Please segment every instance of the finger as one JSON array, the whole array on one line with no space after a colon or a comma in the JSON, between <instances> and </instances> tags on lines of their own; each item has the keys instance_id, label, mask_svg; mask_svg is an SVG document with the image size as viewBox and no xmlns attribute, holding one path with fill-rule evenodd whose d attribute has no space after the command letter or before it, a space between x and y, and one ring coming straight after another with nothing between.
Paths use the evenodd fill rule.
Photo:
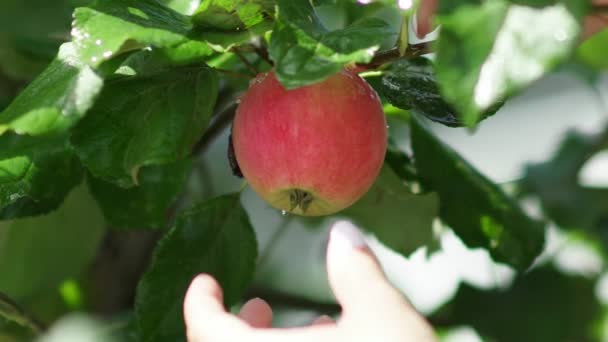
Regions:
<instances>
[{"instance_id":1,"label":"finger","mask_svg":"<svg viewBox=\"0 0 608 342\"><path fill-rule=\"evenodd\" d=\"M367 246L362 235L354 225L347 221L339 221L332 226L327 255L327 265L329 281L335 296L343 308L344 314L349 315L357 313L371 317L378 315L382 318L385 303L390 302L391 306L405 301L402 295L392 287L386 278L382 269L372 252Z\"/></svg>"},{"instance_id":2,"label":"finger","mask_svg":"<svg viewBox=\"0 0 608 342\"><path fill-rule=\"evenodd\" d=\"M200 274L192 281L186 293L184 304L184 316L186 323L193 323L209 315L221 313L225 313L226 311L223 305L223 293L220 286L214 278L206 274Z\"/></svg>"},{"instance_id":3,"label":"finger","mask_svg":"<svg viewBox=\"0 0 608 342\"><path fill-rule=\"evenodd\" d=\"M432 31L433 27L433 16L436 10L438 4L438 0L422 0L416 14L416 20L417 24L416 31L418 38L423 39L426 35Z\"/></svg>"},{"instance_id":4,"label":"finger","mask_svg":"<svg viewBox=\"0 0 608 342\"><path fill-rule=\"evenodd\" d=\"M335 325L335 321L330 317L326 315L323 315L319 317L312 322L311 325L315 326L318 325Z\"/></svg>"},{"instance_id":5,"label":"finger","mask_svg":"<svg viewBox=\"0 0 608 342\"><path fill-rule=\"evenodd\" d=\"M373 253L366 244L363 237L357 228L351 223L347 221L339 221L332 228L328 250L327 264L330 284L343 309L342 317L338 326L347 329L355 329L361 326L372 326L383 332L385 336L391 336L390 341L399 340L398 336L412 336L411 341L427 342L436 340L432 329L422 316L413 308L401 293L390 284ZM369 336L363 336L362 341L373 340L373 334ZM368 333L372 332L364 329Z\"/></svg>"},{"instance_id":6,"label":"finger","mask_svg":"<svg viewBox=\"0 0 608 342\"><path fill-rule=\"evenodd\" d=\"M201 274L194 279L190 285L185 296L183 312L187 335L190 342L216 342L234 340L243 332L244 325L239 320L227 313L223 305L223 296L221 288L215 279L209 275Z\"/></svg>"},{"instance_id":7,"label":"finger","mask_svg":"<svg viewBox=\"0 0 608 342\"><path fill-rule=\"evenodd\" d=\"M269 306L267 302L259 298L255 298L250 300L246 303L242 307L238 316L246 322L252 327L257 328L270 328L272 324L272 317L273 315L271 307Z\"/></svg>"}]
</instances>

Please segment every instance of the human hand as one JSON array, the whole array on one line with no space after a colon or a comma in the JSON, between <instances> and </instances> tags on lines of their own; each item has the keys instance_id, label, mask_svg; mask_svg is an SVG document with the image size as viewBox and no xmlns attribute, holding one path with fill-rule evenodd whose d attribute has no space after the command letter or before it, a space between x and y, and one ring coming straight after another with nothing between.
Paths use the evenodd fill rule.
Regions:
<instances>
[{"instance_id":1,"label":"human hand","mask_svg":"<svg viewBox=\"0 0 608 342\"><path fill-rule=\"evenodd\" d=\"M421 0L420 6L418 10L416 18L417 20L416 33L418 37L422 39L433 30L433 20L432 18L440 0ZM597 14L589 15L585 20L583 34L583 39L586 39L607 27L608 27L608 14ZM593 0L592 3L595 6L608 6L608 0Z\"/></svg>"},{"instance_id":2,"label":"human hand","mask_svg":"<svg viewBox=\"0 0 608 342\"><path fill-rule=\"evenodd\" d=\"M272 318L272 310L266 302L260 299L252 299L245 304L238 315L231 315L223 306L222 290L213 277L204 274L196 277L187 292L184 303L184 314L189 342L336 342L340 341L359 342L375 341L392 342L427 342L436 341L436 337L428 323L416 311L400 292L389 283L373 253L367 246L358 230L350 222L342 221L334 225L331 232L327 255L327 266L330 284L335 295L343 310L341 318L336 322L325 316L321 317L309 327L282 329L271 328Z\"/></svg>"}]
</instances>

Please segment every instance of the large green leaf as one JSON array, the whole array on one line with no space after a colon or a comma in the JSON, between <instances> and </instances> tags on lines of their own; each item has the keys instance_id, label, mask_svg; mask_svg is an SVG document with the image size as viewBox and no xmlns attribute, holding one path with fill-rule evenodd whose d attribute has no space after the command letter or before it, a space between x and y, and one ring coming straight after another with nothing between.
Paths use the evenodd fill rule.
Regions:
<instances>
[{"instance_id":1,"label":"large green leaf","mask_svg":"<svg viewBox=\"0 0 608 342\"><path fill-rule=\"evenodd\" d=\"M548 6L539 8L512 4L505 0L490 0L477 5L466 5L458 7L448 14L440 15L438 20L442 27L437 47L436 70L442 93L446 98L462 116L462 120L468 125L474 125L485 111L502 101L508 96L522 89L568 58L578 43L581 16L587 1L571 2L575 5L558 1Z\"/></svg>"},{"instance_id":2,"label":"large green leaf","mask_svg":"<svg viewBox=\"0 0 608 342\"><path fill-rule=\"evenodd\" d=\"M83 7L75 9L72 35L76 50L81 60L93 66L97 66L104 61L124 51L149 45L157 47L172 47L188 42L190 31L192 27L189 18L173 10L156 0L98 0L89 7ZM205 45L204 41L199 43Z\"/></svg>"},{"instance_id":3,"label":"large green leaf","mask_svg":"<svg viewBox=\"0 0 608 342\"><path fill-rule=\"evenodd\" d=\"M265 20L265 17L274 14L275 0L205 0L195 12L193 16L193 22L202 27L224 30L237 30L246 29L256 25Z\"/></svg>"},{"instance_id":4,"label":"large green leaf","mask_svg":"<svg viewBox=\"0 0 608 342\"><path fill-rule=\"evenodd\" d=\"M304 1L278 0L279 10L278 17L270 40L269 53L276 65L275 71L279 80L286 88L295 88L320 81L343 68L345 64L355 62L369 62L380 45L387 37L396 34L389 25L377 18L366 18L344 29L329 32L322 24L316 15L310 2Z\"/></svg>"},{"instance_id":5,"label":"large green leaf","mask_svg":"<svg viewBox=\"0 0 608 342\"><path fill-rule=\"evenodd\" d=\"M238 193L216 198L194 208L180 217L176 225L160 242L157 248L151 265L139 284L136 301L136 319L140 336L138 340L143 342L160 341L185 341L185 334L182 313L183 297L190 282L198 273L207 273L213 275L222 286L224 293L224 301L229 306L235 304L252 278L257 252L257 244L254 232L247 215L241 205Z\"/></svg>"},{"instance_id":6,"label":"large green leaf","mask_svg":"<svg viewBox=\"0 0 608 342\"><path fill-rule=\"evenodd\" d=\"M464 126L460 116L455 109L442 98L436 79L432 62L426 58L418 58L413 60L399 60L392 65L390 72L386 74L382 79L382 93L390 103L397 107L408 110L412 110L423 115L433 121L452 127ZM488 116L492 115L499 109L500 105L496 105L481 114L481 119L487 118Z\"/></svg>"},{"instance_id":7,"label":"large green leaf","mask_svg":"<svg viewBox=\"0 0 608 342\"><path fill-rule=\"evenodd\" d=\"M597 282L592 278L567 276L550 267L543 267L518 277L513 285L506 289L497 289L489 291L483 291L466 284L462 285L452 302L432 318L441 321L447 321L456 326L468 325L474 328L484 337L484 341L524 341L545 342L568 341L601 341L602 339L592 338L593 328L602 313L602 307L596 296Z\"/></svg>"},{"instance_id":8,"label":"large green leaf","mask_svg":"<svg viewBox=\"0 0 608 342\"><path fill-rule=\"evenodd\" d=\"M385 245L407 257L419 247L433 245L434 240L432 228L433 220L438 216L439 202L438 197L435 193L421 194L414 194L404 185L402 180L394 173L390 167L385 166L367 194L348 209L339 214L350 218L359 226L372 233Z\"/></svg>"},{"instance_id":9,"label":"large green leaf","mask_svg":"<svg viewBox=\"0 0 608 342\"><path fill-rule=\"evenodd\" d=\"M207 125L218 94L218 80L215 72L207 68L200 67L169 70L152 76L144 77L124 77L109 83L100 96L99 100L86 117L74 129L71 141L83 163L87 166L94 176L123 187L130 187L138 183L138 172L141 167L167 164L184 158L190 154L193 146L200 137Z\"/></svg>"},{"instance_id":10,"label":"large green leaf","mask_svg":"<svg viewBox=\"0 0 608 342\"><path fill-rule=\"evenodd\" d=\"M66 137L62 136L29 137L17 135L13 133L6 133L0 136L0 186L0 219L5 219L28 216L46 213L58 207L70 190L80 182L82 177L82 169L78 160L67 147Z\"/></svg>"},{"instance_id":11,"label":"large green leaf","mask_svg":"<svg viewBox=\"0 0 608 342\"><path fill-rule=\"evenodd\" d=\"M527 166L526 175L522 182L525 190L530 193L539 196L545 212L560 226L567 229L587 229L592 230L605 227L608 220L608 189L583 187L579 182L579 173L585 163L602 145L601 137L587 136L573 132L568 135L557 152L552 159L546 162Z\"/></svg>"},{"instance_id":12,"label":"large green leaf","mask_svg":"<svg viewBox=\"0 0 608 342\"><path fill-rule=\"evenodd\" d=\"M28 134L33 135L58 132L66 130L83 117L86 112L93 104L96 97L102 89L103 79L87 66L82 64L76 57L72 44L67 43L62 46L57 57L12 103L7 109L0 114L0 134L8 130L12 130L20 134Z\"/></svg>"},{"instance_id":13,"label":"large green leaf","mask_svg":"<svg viewBox=\"0 0 608 342\"><path fill-rule=\"evenodd\" d=\"M0 290L17 299L25 299L29 297L57 290L60 283L66 279L79 276L83 270L92 260L96 254L104 231L103 218L97 206L84 187L79 187L71 193L59 210L51 214L34 218L22 219L0 223Z\"/></svg>"},{"instance_id":14,"label":"large green leaf","mask_svg":"<svg viewBox=\"0 0 608 342\"><path fill-rule=\"evenodd\" d=\"M528 217L513 199L509 197L496 185L482 175L454 151L440 141L416 118L412 123L412 143L415 156L415 162L422 182L430 189L438 193L440 200L440 217L447 224L471 247L485 247L497 261L505 262L521 270L526 269L541 252L544 244L544 225Z\"/></svg>"},{"instance_id":15,"label":"large green leaf","mask_svg":"<svg viewBox=\"0 0 608 342\"><path fill-rule=\"evenodd\" d=\"M191 168L191 161L187 159L178 162L161 166L148 167L142 168L139 177L139 182L137 186L126 189L93 177L88 177L88 181L91 192L99 204L108 223L114 228L162 228L166 226L169 215L169 210L183 189L188 178Z\"/></svg>"}]
</instances>

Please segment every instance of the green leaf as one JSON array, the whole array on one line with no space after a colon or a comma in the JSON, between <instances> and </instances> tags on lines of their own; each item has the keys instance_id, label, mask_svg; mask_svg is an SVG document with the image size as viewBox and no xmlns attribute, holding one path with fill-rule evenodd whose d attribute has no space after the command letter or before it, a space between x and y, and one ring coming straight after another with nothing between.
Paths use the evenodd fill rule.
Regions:
<instances>
[{"instance_id":1,"label":"green leaf","mask_svg":"<svg viewBox=\"0 0 608 342\"><path fill-rule=\"evenodd\" d=\"M432 245L434 240L432 228L433 221L438 215L439 202L437 194L433 193L423 194L413 194L390 168L385 166L367 194L352 206L340 214L349 217L359 226L372 233L385 245L407 257L418 248L427 245Z\"/></svg>"},{"instance_id":2,"label":"green leaf","mask_svg":"<svg viewBox=\"0 0 608 342\"><path fill-rule=\"evenodd\" d=\"M491 0L477 6L461 6L448 15L439 15L438 20L442 27L437 47L436 70L442 93L451 105L460 113L465 124L471 126L477 122L485 111L527 86L568 58L578 43L581 15L567 4L559 2L551 6L536 8L511 4L505 0ZM579 1L579 7L586 6L583 1Z\"/></svg>"},{"instance_id":3,"label":"green leaf","mask_svg":"<svg viewBox=\"0 0 608 342\"><path fill-rule=\"evenodd\" d=\"M74 19L72 31L73 41L77 52L82 61L96 67L104 61L122 52L149 45L157 47L170 47L185 43L189 40L188 36L192 27L189 18L167 7L156 0L97 0L92 6L77 8L74 13Z\"/></svg>"},{"instance_id":4,"label":"green leaf","mask_svg":"<svg viewBox=\"0 0 608 342\"><path fill-rule=\"evenodd\" d=\"M125 189L93 177L88 177L88 181L90 190L100 206L108 223L114 228L163 228L167 224L168 212L183 189L191 170L191 161L187 159L176 163L160 166L143 168L140 173L138 185L129 189Z\"/></svg>"},{"instance_id":5,"label":"green leaf","mask_svg":"<svg viewBox=\"0 0 608 342\"><path fill-rule=\"evenodd\" d=\"M402 151L398 149L394 142L389 137L389 142L386 153L385 158L385 164L389 166L390 168L403 182L408 183L418 182L419 180L415 168L413 159L408 155Z\"/></svg>"},{"instance_id":6,"label":"green leaf","mask_svg":"<svg viewBox=\"0 0 608 342\"><path fill-rule=\"evenodd\" d=\"M580 46L577 51L577 59L582 62L597 69L608 69L608 29L606 29L601 32L593 36L582 44Z\"/></svg>"},{"instance_id":7,"label":"green leaf","mask_svg":"<svg viewBox=\"0 0 608 342\"><path fill-rule=\"evenodd\" d=\"M382 42L395 33L388 24L378 18L366 18L344 29L329 32L321 23L317 17L311 4L307 1L278 0L279 12L270 40L269 53L275 64L275 71L282 84L289 89L310 84L321 81L343 68L345 64L355 62L368 63Z\"/></svg>"},{"instance_id":8,"label":"green leaf","mask_svg":"<svg viewBox=\"0 0 608 342\"><path fill-rule=\"evenodd\" d=\"M162 0L160 1L170 8L182 14L187 15L192 15L194 12L200 5L201 0Z\"/></svg>"},{"instance_id":9,"label":"green leaf","mask_svg":"<svg viewBox=\"0 0 608 342\"><path fill-rule=\"evenodd\" d=\"M390 103L397 107L408 110L412 110L424 116L433 121L452 127L457 127L465 125L461 119L461 115L457 113L455 109L443 99L440 93L431 61L425 58L418 58L411 60L400 60L392 64L391 71L382 78L382 93ZM500 107L503 103L499 103L480 115L482 120L494 114Z\"/></svg>"},{"instance_id":10,"label":"green leaf","mask_svg":"<svg viewBox=\"0 0 608 342\"><path fill-rule=\"evenodd\" d=\"M218 79L213 69L199 68L172 69L149 77L124 77L110 82L89 114L74 129L71 141L78 155L94 176L122 187L130 187L138 183L138 175L140 167L167 164L184 158L190 154L193 146L206 128L218 94Z\"/></svg>"},{"instance_id":11,"label":"green leaf","mask_svg":"<svg viewBox=\"0 0 608 342\"><path fill-rule=\"evenodd\" d=\"M192 64L198 62L203 62L206 58L214 53L214 50L205 42L191 40L175 46L158 50L161 55L169 62L174 65L179 65Z\"/></svg>"},{"instance_id":12,"label":"green leaf","mask_svg":"<svg viewBox=\"0 0 608 342\"><path fill-rule=\"evenodd\" d=\"M232 194L213 199L198 206L181 216L176 225L160 242L157 248L151 265L139 284L136 299L136 319L141 342L186 340L182 315L182 307L184 295L189 284L196 275L203 272L214 276L223 288L224 300L228 307L236 303L252 278L257 254L257 245L255 235L246 213L240 203L239 194Z\"/></svg>"},{"instance_id":13,"label":"green leaf","mask_svg":"<svg viewBox=\"0 0 608 342\"><path fill-rule=\"evenodd\" d=\"M264 21L265 17L274 15L275 0L208 0L203 2L193 15L192 19L195 25L203 27L221 30L237 30L250 28Z\"/></svg>"},{"instance_id":14,"label":"green leaf","mask_svg":"<svg viewBox=\"0 0 608 342\"><path fill-rule=\"evenodd\" d=\"M82 169L78 160L67 147L66 138L61 136L30 137L7 133L0 137L0 146L4 146L0 152L0 219L6 219L43 214L55 209L59 206L71 189L81 182L82 176Z\"/></svg>"},{"instance_id":15,"label":"green leaf","mask_svg":"<svg viewBox=\"0 0 608 342\"><path fill-rule=\"evenodd\" d=\"M96 254L104 232L103 218L97 206L84 187L79 187L70 194L59 210L46 216L2 222L0 224L0 285L0 290L17 299L22 299L49 292L56 292L59 285L66 279L79 276L84 269L92 261Z\"/></svg>"},{"instance_id":16,"label":"green leaf","mask_svg":"<svg viewBox=\"0 0 608 342\"><path fill-rule=\"evenodd\" d=\"M597 281L592 277L568 276L551 267L543 267L516 278L514 284L507 288L500 288L489 291L478 289L467 284L463 284L450 303L434 317L452 322L455 326L470 325L483 336L485 341L601 341L601 338L591 337L593 324L596 323L602 311L602 306L596 296ZM501 308L490 311L486 308Z\"/></svg>"},{"instance_id":17,"label":"green leaf","mask_svg":"<svg viewBox=\"0 0 608 342\"><path fill-rule=\"evenodd\" d=\"M540 197L544 211L561 227L568 229L587 229L592 230L605 227L608 217L608 189L594 188L587 188L579 184L579 172L588 159L595 153L599 146L597 137L586 136L579 133L572 132L566 138L552 159L546 162L527 166L526 175L522 183L524 190Z\"/></svg>"},{"instance_id":18,"label":"green leaf","mask_svg":"<svg viewBox=\"0 0 608 342\"><path fill-rule=\"evenodd\" d=\"M68 129L84 116L87 111L93 104L103 85L103 79L91 69L77 60L72 44L67 43L62 46L57 57L12 103L7 109L0 114L0 135L7 130L12 130L19 134L27 134L34 135L60 132Z\"/></svg>"},{"instance_id":19,"label":"green leaf","mask_svg":"<svg viewBox=\"0 0 608 342\"><path fill-rule=\"evenodd\" d=\"M440 195L440 218L453 229L469 247L485 247L497 261L505 262L521 270L525 270L542 251L544 242L544 225L528 217L513 199L509 197L495 184L482 175L454 151L442 143L422 125L418 118L412 121L412 142L416 165L423 184Z\"/></svg>"},{"instance_id":20,"label":"green leaf","mask_svg":"<svg viewBox=\"0 0 608 342\"><path fill-rule=\"evenodd\" d=\"M273 27L272 21L265 20L247 29L236 29L232 31L212 31L205 29L194 30L202 35L209 44L216 51L225 53L230 51L231 48L240 44L249 44L253 41L255 41L261 37L266 35Z\"/></svg>"}]
</instances>

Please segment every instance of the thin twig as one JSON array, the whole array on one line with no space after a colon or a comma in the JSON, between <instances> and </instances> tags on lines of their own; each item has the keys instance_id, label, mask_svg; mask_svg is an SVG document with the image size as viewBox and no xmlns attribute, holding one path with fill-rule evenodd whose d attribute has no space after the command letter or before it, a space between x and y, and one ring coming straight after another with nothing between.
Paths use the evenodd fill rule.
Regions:
<instances>
[{"instance_id":1,"label":"thin twig","mask_svg":"<svg viewBox=\"0 0 608 342\"><path fill-rule=\"evenodd\" d=\"M356 65L369 69L372 68L377 68L385 64L401 58L412 59L431 52L430 45L427 43L422 43L418 44L410 44L403 55L399 52L399 47L395 47L391 49L383 51L377 53L369 63L361 63Z\"/></svg>"},{"instance_id":2,"label":"thin twig","mask_svg":"<svg viewBox=\"0 0 608 342\"><path fill-rule=\"evenodd\" d=\"M253 64L237 49L232 49L232 50L235 54L242 62L247 68L251 73L254 76L258 74L259 72Z\"/></svg>"},{"instance_id":3,"label":"thin twig","mask_svg":"<svg viewBox=\"0 0 608 342\"><path fill-rule=\"evenodd\" d=\"M16 323L22 326L29 328L37 334L41 334L45 329L44 325L37 319L28 313L7 295L1 292L0 293L0 316L1 316L8 320Z\"/></svg>"},{"instance_id":4,"label":"thin twig","mask_svg":"<svg viewBox=\"0 0 608 342\"><path fill-rule=\"evenodd\" d=\"M260 58L261 59L265 61L268 65L273 66L274 66L274 62L270 59L268 51L266 48L258 46L254 46L254 51Z\"/></svg>"},{"instance_id":5,"label":"thin twig","mask_svg":"<svg viewBox=\"0 0 608 342\"><path fill-rule=\"evenodd\" d=\"M243 52L251 52L255 53L263 60L268 64L271 66L274 66L274 62L270 59L268 51L266 47L253 44L249 44L247 45L243 45L238 47L238 51ZM236 53L237 48L233 48L231 51Z\"/></svg>"}]
</instances>

